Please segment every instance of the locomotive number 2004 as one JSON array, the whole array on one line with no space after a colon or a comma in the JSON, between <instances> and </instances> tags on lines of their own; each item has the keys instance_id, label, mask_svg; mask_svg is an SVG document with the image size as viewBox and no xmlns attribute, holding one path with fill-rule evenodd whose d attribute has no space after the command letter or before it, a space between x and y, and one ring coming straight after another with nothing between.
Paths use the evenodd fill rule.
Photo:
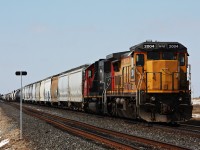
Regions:
<instances>
[{"instance_id":1,"label":"locomotive number 2004","mask_svg":"<svg viewBox=\"0 0 200 150\"><path fill-rule=\"evenodd\" d=\"M168 47L170 49L175 49L179 48L179 45L177 44L169 44Z\"/></svg>"}]
</instances>

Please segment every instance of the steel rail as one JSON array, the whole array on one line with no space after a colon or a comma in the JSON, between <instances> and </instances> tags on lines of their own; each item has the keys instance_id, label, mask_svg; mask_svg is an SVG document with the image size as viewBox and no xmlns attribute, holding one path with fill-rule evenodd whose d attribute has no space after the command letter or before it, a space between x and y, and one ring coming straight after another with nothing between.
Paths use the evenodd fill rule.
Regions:
<instances>
[{"instance_id":1,"label":"steel rail","mask_svg":"<svg viewBox=\"0 0 200 150\"><path fill-rule=\"evenodd\" d=\"M200 138L200 133L199 135L200 131L200 130L196 130L190 129L186 127L182 126L175 127L163 125L152 125L155 127L164 130L162 129L167 130L169 130L167 131L173 132L173 130L178 131L180 131L182 135L189 135L196 138ZM189 126L192 128L192 125Z\"/></svg>"},{"instance_id":2,"label":"steel rail","mask_svg":"<svg viewBox=\"0 0 200 150\"><path fill-rule=\"evenodd\" d=\"M200 126L191 125L185 124L180 124L180 127L179 128L184 130L193 132L198 133L200 133Z\"/></svg>"},{"instance_id":3,"label":"steel rail","mask_svg":"<svg viewBox=\"0 0 200 150\"><path fill-rule=\"evenodd\" d=\"M187 150L187 148L178 146L176 145L166 143L149 139L132 135L130 135L123 133L106 129L105 129L91 125L81 122L65 118L51 114L44 112L43 112L29 108L25 107L23 108L30 110L28 111L38 112L42 114L50 116L56 119L58 119L64 121L64 122L78 125L82 127L84 127L91 130L91 129L105 134L109 134L113 136L116 136L122 138L127 139L133 142L138 142L142 144L154 146L161 148L177 150Z\"/></svg>"},{"instance_id":4,"label":"steel rail","mask_svg":"<svg viewBox=\"0 0 200 150\"><path fill-rule=\"evenodd\" d=\"M98 135L79 129L66 125L54 120L54 118L50 119L44 116L39 115L41 114L35 114L39 112L32 112L28 110L23 109L23 113L24 112L30 115L45 121L61 129L71 133L91 140L96 141L103 143L112 148L126 150L137 150L137 148L121 143L118 142L107 138L102 136Z\"/></svg>"}]
</instances>

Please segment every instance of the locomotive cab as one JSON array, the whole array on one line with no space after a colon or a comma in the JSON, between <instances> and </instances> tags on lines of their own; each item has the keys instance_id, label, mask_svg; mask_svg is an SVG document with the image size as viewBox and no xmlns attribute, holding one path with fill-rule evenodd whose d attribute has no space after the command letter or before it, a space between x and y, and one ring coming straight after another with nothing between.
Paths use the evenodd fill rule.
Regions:
<instances>
[{"instance_id":1,"label":"locomotive cab","mask_svg":"<svg viewBox=\"0 0 200 150\"><path fill-rule=\"evenodd\" d=\"M153 42L149 43L145 42L135 49L134 50L135 61L137 73L136 74L136 85L141 84L137 90L138 94L137 100L138 108L137 112L139 117L143 119L148 121L163 122L170 122L190 120L192 112L191 97L191 93L189 85L188 74L187 70L188 70L188 55L186 47L176 42L170 43Z\"/></svg>"},{"instance_id":2,"label":"locomotive cab","mask_svg":"<svg viewBox=\"0 0 200 150\"><path fill-rule=\"evenodd\" d=\"M105 94L106 85L108 84L106 78L108 76L110 76L110 67L109 62L108 62L103 59L101 59L92 64L87 68L86 68L85 72L84 91L84 103L85 110L90 112L101 113L104 111L104 107L103 102L104 104L104 99L102 99L104 92Z\"/></svg>"}]
</instances>

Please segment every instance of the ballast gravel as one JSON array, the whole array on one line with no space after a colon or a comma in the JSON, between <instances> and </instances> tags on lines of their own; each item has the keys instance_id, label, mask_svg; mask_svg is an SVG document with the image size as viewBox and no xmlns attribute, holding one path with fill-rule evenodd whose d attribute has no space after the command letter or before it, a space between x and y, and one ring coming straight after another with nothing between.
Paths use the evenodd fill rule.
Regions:
<instances>
[{"instance_id":1,"label":"ballast gravel","mask_svg":"<svg viewBox=\"0 0 200 150\"><path fill-rule=\"evenodd\" d=\"M74 150L74 149L81 150L95 150L93 149L102 150L108 148L96 143L81 138L65 132L56 128L49 124L36 118L30 116L23 113L23 139L26 139L26 141L29 141L28 146L29 147L24 148L18 148L21 150L25 149L34 150L67 150L65 149ZM10 118L11 118L13 124L17 125L18 129L19 127L19 110L9 105L4 103L0 103L0 107L3 112L0 114L3 114ZM19 147L22 147L22 145L19 145Z\"/></svg>"},{"instance_id":2,"label":"ballast gravel","mask_svg":"<svg viewBox=\"0 0 200 150\"><path fill-rule=\"evenodd\" d=\"M132 135L134 135L164 142L174 144L180 146L186 147L193 150L200 150L200 138L188 135L183 135L180 131L172 130L171 131L167 130L163 130L159 128L148 126L141 125L137 123L131 123L127 120L116 118L106 117L84 113L55 108L46 107L37 105L23 104L26 106L42 111L63 117L79 121L99 127L121 132ZM57 129L50 125L40 120L27 115L23 113L23 127L24 131L23 132L23 136L30 140L32 144L33 149L93 149L106 149L109 147L105 147L100 144L80 138ZM0 105L6 114L14 119L18 122L19 114L19 110L7 105L8 104Z\"/></svg>"}]
</instances>

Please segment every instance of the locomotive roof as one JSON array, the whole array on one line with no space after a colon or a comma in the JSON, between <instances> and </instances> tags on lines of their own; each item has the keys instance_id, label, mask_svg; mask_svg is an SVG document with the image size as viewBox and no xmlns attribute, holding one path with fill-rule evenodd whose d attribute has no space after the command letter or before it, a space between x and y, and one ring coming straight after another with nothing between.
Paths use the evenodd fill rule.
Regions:
<instances>
[{"instance_id":1,"label":"locomotive roof","mask_svg":"<svg viewBox=\"0 0 200 150\"><path fill-rule=\"evenodd\" d=\"M97 62L105 60L106 59L98 59L100 60L93 62L95 63L89 64L88 65L85 69L87 69L91 66L95 64Z\"/></svg>"},{"instance_id":2,"label":"locomotive roof","mask_svg":"<svg viewBox=\"0 0 200 150\"><path fill-rule=\"evenodd\" d=\"M134 46L130 47L130 51L133 52L133 51L137 52L148 51L158 51L158 50L160 51L165 50L170 51L183 52L187 52L187 48L185 46L178 42L159 42L155 41L155 42L148 41L144 42L143 42Z\"/></svg>"},{"instance_id":3,"label":"locomotive roof","mask_svg":"<svg viewBox=\"0 0 200 150\"><path fill-rule=\"evenodd\" d=\"M124 52L113 53L109 55L106 56L106 60L107 59L111 60L118 59L124 54L128 52L131 52L129 51L122 51Z\"/></svg>"}]
</instances>

